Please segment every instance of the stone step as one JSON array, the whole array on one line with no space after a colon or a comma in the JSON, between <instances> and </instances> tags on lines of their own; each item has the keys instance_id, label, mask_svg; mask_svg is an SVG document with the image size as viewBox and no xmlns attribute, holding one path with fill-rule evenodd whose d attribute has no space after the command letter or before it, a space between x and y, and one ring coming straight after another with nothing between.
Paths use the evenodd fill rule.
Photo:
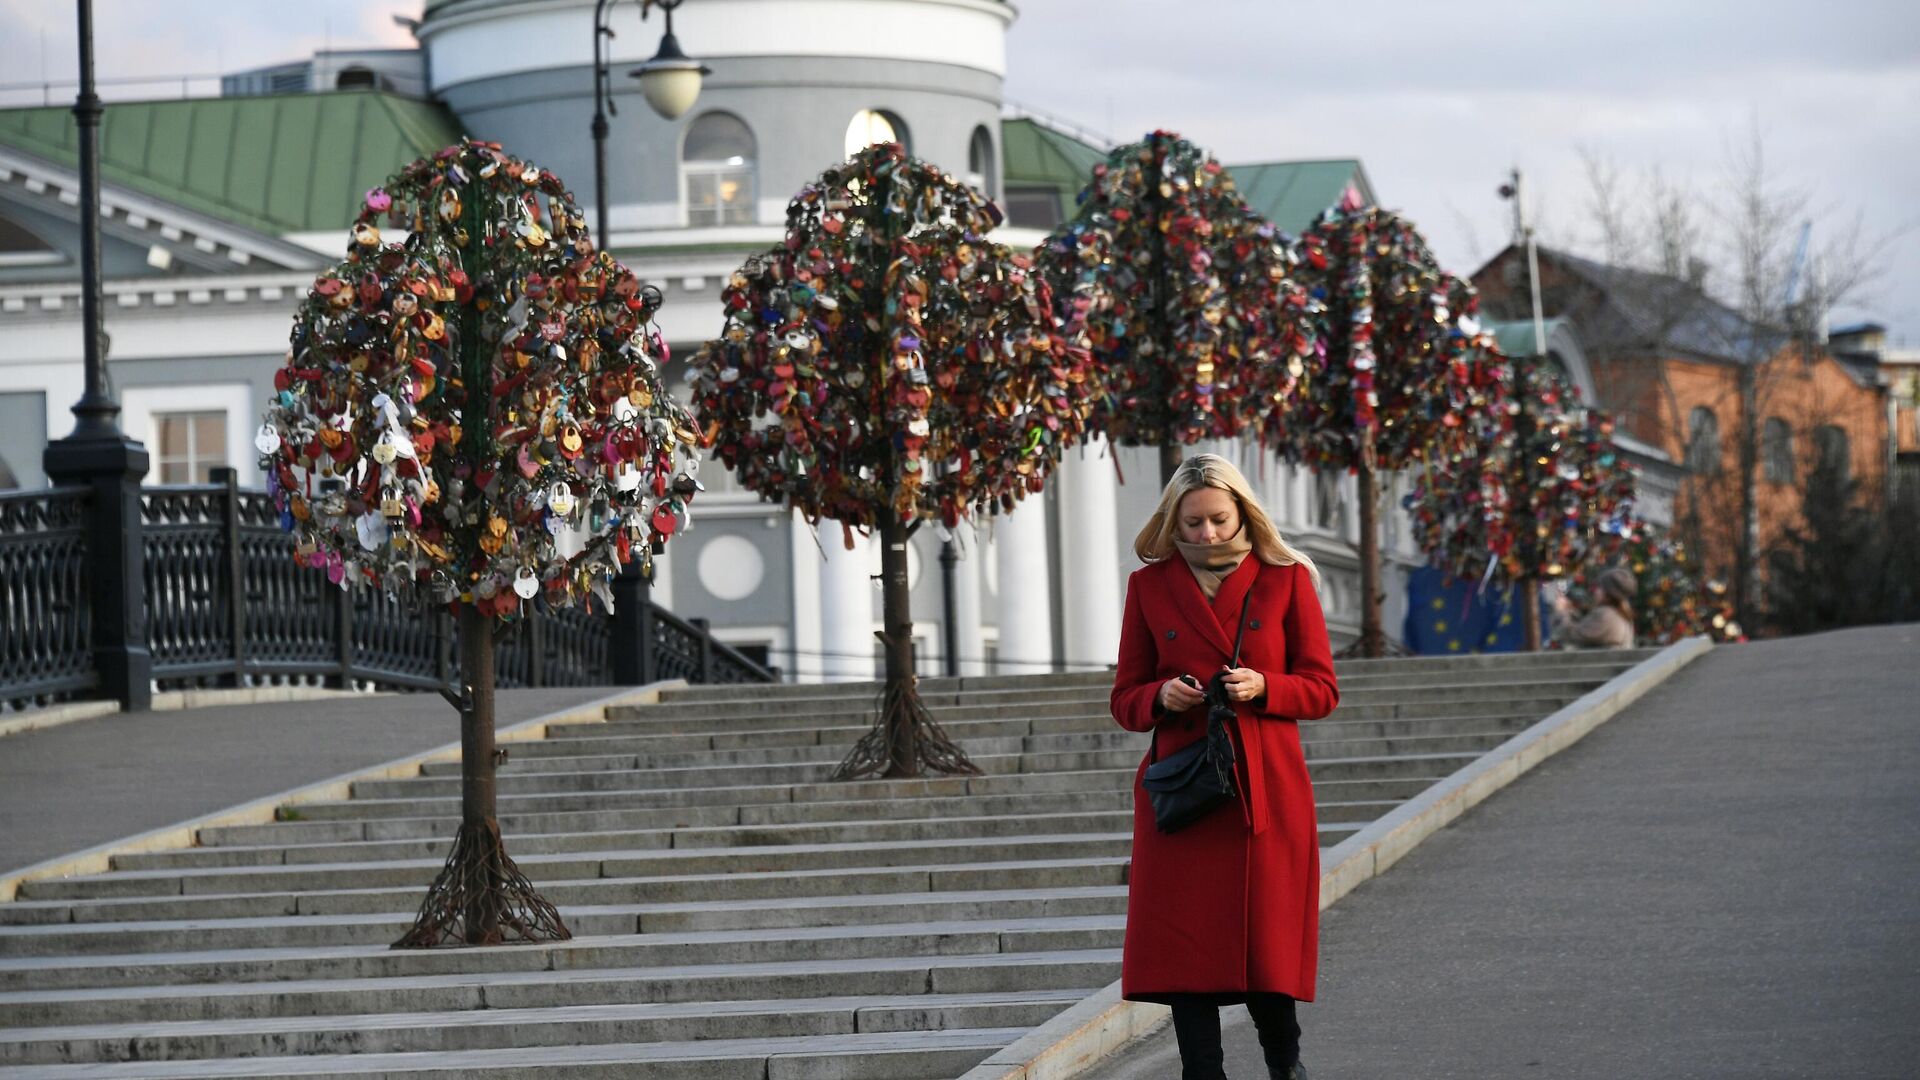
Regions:
<instances>
[{"instance_id":1,"label":"stone step","mask_svg":"<svg viewBox=\"0 0 1920 1080\"><path fill-rule=\"evenodd\" d=\"M410 1080L465 1080L495 1077L532 1077L573 1080L942 1080L962 1073L1025 1033L1024 1027L787 1036L679 1042L605 1043L406 1053L358 1053L163 1062L27 1066L0 1072L5 1080L193 1080L216 1077L266 1077L289 1080L406 1076Z\"/></svg>"},{"instance_id":2,"label":"stone step","mask_svg":"<svg viewBox=\"0 0 1920 1080\"><path fill-rule=\"evenodd\" d=\"M586 727L653 725L654 730L685 732L723 730L749 721L756 727L816 725L875 717L877 708L872 698L788 698L780 697L764 701L666 702L608 707L606 724ZM1487 677L1470 681L1447 682L1411 687L1342 690L1342 705L1416 704L1474 700L1479 701L1556 696L1574 698L1607 681L1599 672L1584 673L1584 677L1555 678L1555 672L1546 671L1508 678ZM1090 691L1051 691L1040 699L1026 699L1015 693L930 703L935 721L1104 712L1110 710L1110 688ZM554 735L565 738L568 733L556 730ZM554 725L576 729L583 725Z\"/></svg>"},{"instance_id":3,"label":"stone step","mask_svg":"<svg viewBox=\"0 0 1920 1080\"><path fill-rule=\"evenodd\" d=\"M132 1061L151 1062L298 1055L448 1052L519 1047L709 1040L1037 1026L1097 988L1076 988L976 993L705 1001L308 1017L275 1017L230 1021L86 1025L0 1030L0 1066Z\"/></svg>"},{"instance_id":4,"label":"stone step","mask_svg":"<svg viewBox=\"0 0 1920 1080\"><path fill-rule=\"evenodd\" d=\"M873 804L855 800L841 802L746 804L736 807L625 810L539 815L525 823L503 821L503 829L517 851L584 851L597 834L667 829L868 819L878 817ZM1014 813L1041 814L1111 811L1130 807L1133 796L1129 790L1116 787L1099 791L925 798L886 805L884 816L893 820L932 817L993 816ZM295 845L359 843L349 822L297 822L254 826L224 834L225 843L197 850L205 852L246 847L283 849ZM452 836L454 816L387 820L380 840L364 850L394 852L400 857L437 851ZM1321 804L1322 818L1343 819L1357 810L1373 811L1368 804L1330 802ZM538 848L529 848L525 838L537 838ZM579 837L578 843L561 837Z\"/></svg>"},{"instance_id":5,"label":"stone step","mask_svg":"<svg viewBox=\"0 0 1920 1080\"><path fill-rule=\"evenodd\" d=\"M525 871L544 882L747 873L787 873L896 867L932 867L959 864L1085 857L1125 857L1131 848L1131 831L1088 832L1020 836L706 849L615 850L610 846L587 857L522 853L515 858ZM83 901L424 886L444 861L445 843L436 857L354 862L366 849L346 845L333 850L342 857L338 861L285 865L262 858L257 865L228 867L164 867L22 883L20 903L61 903Z\"/></svg>"},{"instance_id":6,"label":"stone step","mask_svg":"<svg viewBox=\"0 0 1920 1080\"><path fill-rule=\"evenodd\" d=\"M834 746L842 752L870 728L867 723L819 728L744 730L721 734L650 734L555 738L514 744L500 771L563 771L567 768L629 768L641 755L755 748ZM1508 719L1525 720L1510 729L1517 730L1541 719L1540 715L1508 713L1465 716L1366 721L1333 717L1301 724L1301 736L1307 747L1331 733L1339 737L1369 737L1365 731L1336 726L1374 724L1373 734L1382 737L1470 730L1477 721L1504 723ZM942 724L949 736L960 740L1114 732L1120 730L1105 710L1096 713L1058 718L1046 724L1034 719L961 720ZM459 761L428 762L421 771L430 776L459 776ZM569 725L592 733L603 725ZM549 767L545 762L560 758L568 765Z\"/></svg>"},{"instance_id":7,"label":"stone step","mask_svg":"<svg viewBox=\"0 0 1920 1080\"><path fill-rule=\"evenodd\" d=\"M659 768L636 772L608 772L500 777L499 807L502 814L587 810L599 807L632 806L627 795L708 787L730 780L756 786L825 782L833 764L805 763ZM307 819L434 816L446 812L444 804L458 800L458 782L441 777L355 784L356 799L301 804L298 812ZM1076 750L973 756L974 764L993 776L1128 769L1138 766L1143 751L1135 745L1117 749ZM1314 781L1363 775L1394 775L1400 757L1424 755L1349 755L1308 761ZM375 797L374 793L390 794L424 791L430 794L405 797Z\"/></svg>"},{"instance_id":8,"label":"stone step","mask_svg":"<svg viewBox=\"0 0 1920 1080\"><path fill-rule=\"evenodd\" d=\"M692 964L640 964L658 958L637 950L632 936L542 944L414 951L362 946L323 949L226 950L204 953L84 956L0 960L0 1029L79 1024L209 1021L274 1017L796 997L987 992L1105 984L1118 974L1120 947L1029 949L1003 947L1022 935L1012 931L996 942L969 935L952 936L956 947L909 956L906 948L868 950L868 955L729 963L707 958ZM883 936L875 940L904 946L914 942ZM973 952L957 946L968 942L986 945ZM1101 930L1114 919L1100 916Z\"/></svg>"},{"instance_id":9,"label":"stone step","mask_svg":"<svg viewBox=\"0 0 1920 1080\"><path fill-rule=\"evenodd\" d=\"M600 779L607 774L622 773L640 776L653 769L691 767L701 763L761 764L840 761L845 747L790 746L704 753L635 754L619 753L573 757L543 757L510 762L499 769L500 790L524 793L531 791L625 790L638 786ZM1431 724L1426 732L1392 737L1372 737L1342 728L1313 727L1312 737L1302 739L1306 758L1362 756L1425 749L1484 749L1509 735L1475 717ZM1105 727L1088 731L985 740L960 738L960 746L971 755L1012 752L1030 753L1129 748L1145 753L1150 736L1118 729L1109 721ZM354 788L355 795L371 798L415 797L459 791L460 762L429 763L418 777L371 782ZM1483 740L1488 734L1500 735L1491 745ZM555 776L580 777L556 782Z\"/></svg>"},{"instance_id":10,"label":"stone step","mask_svg":"<svg viewBox=\"0 0 1920 1080\"><path fill-rule=\"evenodd\" d=\"M584 809L541 810L531 804L523 811L518 800L499 817L507 832L548 832L576 826L584 819L627 811L683 807L721 808L720 817L703 823L727 823L725 808L816 801L865 801L871 805L912 799L1101 790L1132 790L1138 762L1129 762L1120 768L991 776L764 787L691 789L645 792L602 793ZM395 801L356 807L353 800L336 803L310 803L294 808L290 823L319 827L343 827L345 835L376 839L417 837L417 820L447 821L457 816L457 805L449 800ZM1328 800L1411 797L1418 790L1399 785L1362 792L1360 788L1335 787ZM244 835L223 828L203 830L202 841L212 847L227 842L226 837ZM1316 789L1351 783L1336 776L1316 778ZM298 852L288 852L287 862L310 861Z\"/></svg>"},{"instance_id":11,"label":"stone step","mask_svg":"<svg viewBox=\"0 0 1920 1080\"><path fill-rule=\"evenodd\" d=\"M1124 914L1126 856L1036 863L972 868L968 875L944 874L935 885L923 868L818 872L804 876L767 874L538 883L541 895L556 906L570 926L589 917L614 928L590 932L656 934L902 923L918 919L954 922L988 919ZM275 920L356 917L381 924L410 924L423 892L421 887L163 898L66 906L80 946L70 955L175 950L183 933L153 950L97 948L119 923L154 928L191 923L196 937L216 936L221 925L255 929ZM25 955L68 955L38 936L10 937L10 924L0 928L0 944L39 950ZM313 939L315 945L365 943L358 934L345 941ZM239 947L266 947L238 937L219 941ZM49 939L59 937L52 926L40 926Z\"/></svg>"},{"instance_id":12,"label":"stone step","mask_svg":"<svg viewBox=\"0 0 1920 1080\"><path fill-rule=\"evenodd\" d=\"M1475 654L1452 656L1335 660L1336 678L1364 677L1382 674L1459 675L1464 673L1505 672L1600 664L1628 667L1657 654L1658 648L1648 648L1595 651L1544 651L1539 653ZM1033 687L1111 687L1112 670L1029 675L948 677L921 678L920 687L929 694L948 694L976 690L1017 690ZM767 694L765 686L739 684L690 686L662 691L663 700L706 701L756 699ZM878 697L883 685L876 681L782 685L779 693L797 697L820 696L852 696Z\"/></svg>"},{"instance_id":13,"label":"stone step","mask_svg":"<svg viewBox=\"0 0 1920 1080\"><path fill-rule=\"evenodd\" d=\"M1570 654L1567 661L1559 664L1503 673L1518 677L1575 681L1607 681L1638 663L1606 659L1606 654L1589 654ZM1448 678L1472 680L1485 678L1482 672L1470 676L1463 673L1436 673L1429 671L1386 671L1364 674L1336 673L1342 693L1389 688L1416 688L1431 685Z\"/></svg>"},{"instance_id":14,"label":"stone step","mask_svg":"<svg viewBox=\"0 0 1920 1080\"><path fill-rule=\"evenodd\" d=\"M595 851L581 855L521 855L514 863L545 890L563 882L655 878L645 891L655 901L710 896L723 889L732 897L799 896L815 894L968 888L969 875L990 872L1007 888L1039 888L1069 884L1116 884L1125 869L1128 832L1109 832L1027 844L995 837L998 847L944 837L887 846L718 847L697 853L662 851ZM109 872L42 883L26 897L51 901L244 894L290 894L426 887L440 871L441 859L390 859L376 863L322 863L300 867L222 867ZM1323 834L1342 837L1358 823L1323 825ZM1113 851L1107 855L1076 855L1081 841L1091 851ZM729 862L715 858L724 852L742 856ZM827 864L814 870L807 857L816 857Z\"/></svg>"}]
</instances>

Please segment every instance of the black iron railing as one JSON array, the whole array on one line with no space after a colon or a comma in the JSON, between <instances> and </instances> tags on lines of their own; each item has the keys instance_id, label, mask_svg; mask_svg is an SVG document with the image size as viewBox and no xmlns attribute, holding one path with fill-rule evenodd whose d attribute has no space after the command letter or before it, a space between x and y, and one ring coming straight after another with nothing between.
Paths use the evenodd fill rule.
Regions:
<instances>
[{"instance_id":1,"label":"black iron railing","mask_svg":"<svg viewBox=\"0 0 1920 1080\"><path fill-rule=\"evenodd\" d=\"M91 493L85 488L57 488L29 493L0 493L0 700L17 697L28 700L51 701L84 695L99 683L91 652L91 617L85 594L87 520Z\"/></svg>"},{"instance_id":2,"label":"black iron railing","mask_svg":"<svg viewBox=\"0 0 1920 1080\"><path fill-rule=\"evenodd\" d=\"M457 622L443 609L426 609L367 589L342 590L317 571L296 564L292 546L266 493L239 489L225 469L221 484L149 487L140 491L145 625L153 685L161 689L300 681L427 690L451 687L458 677ZM55 489L0 496L0 704L12 707L84 695L97 686L86 600L88 490ZM538 598L498 638L495 681L501 687L609 685L669 678L728 683L774 681L776 674L712 638L703 620L684 621L626 588L619 617L576 609L551 610Z\"/></svg>"}]
</instances>

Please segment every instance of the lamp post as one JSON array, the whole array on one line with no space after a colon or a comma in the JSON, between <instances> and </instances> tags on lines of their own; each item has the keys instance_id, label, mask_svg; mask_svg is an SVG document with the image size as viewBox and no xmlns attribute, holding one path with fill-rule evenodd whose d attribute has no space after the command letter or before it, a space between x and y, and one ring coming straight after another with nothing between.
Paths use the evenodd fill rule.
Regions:
<instances>
[{"instance_id":1,"label":"lamp post","mask_svg":"<svg viewBox=\"0 0 1920 1080\"><path fill-rule=\"evenodd\" d=\"M105 366L107 342L103 327L100 245L99 134L103 108L95 91L91 0L78 0L79 90L72 110L76 119L79 162L84 386L82 398L72 407L77 423L72 435L49 444L42 458L50 483L89 490L86 591L93 662L101 695L116 699L126 711L144 711L151 705L151 663L144 602L144 556L140 488L150 461L145 446L125 436L116 423L121 408L112 395Z\"/></svg>"},{"instance_id":2,"label":"lamp post","mask_svg":"<svg viewBox=\"0 0 1920 1080\"><path fill-rule=\"evenodd\" d=\"M642 20L653 6L658 6L665 12L666 28L656 55L629 73L640 81L642 94L655 113L668 120L677 119L691 107L698 95L703 77L711 72L705 65L684 55L672 28L673 11L685 0L641 0ZM597 0L594 15L593 63L595 108L590 130L595 144L596 230L599 247L604 250L609 247L605 142L609 132L608 116L618 114L609 89L610 41L615 35L608 21L617 0Z\"/></svg>"},{"instance_id":3,"label":"lamp post","mask_svg":"<svg viewBox=\"0 0 1920 1080\"><path fill-rule=\"evenodd\" d=\"M1537 249L1534 231L1526 216L1522 173L1516 167L1511 171L1509 182L1499 187L1499 194L1513 203L1515 239L1525 246L1531 297L1534 369L1544 363L1547 355ZM1521 594L1524 646L1527 651L1540 651L1542 644L1542 629L1539 610L1539 579L1530 571L1521 583ZM1531 437L1534 421L1532 396L1533 388L1530 381L1515 387L1519 410L1516 420L1516 428L1523 442Z\"/></svg>"}]
</instances>

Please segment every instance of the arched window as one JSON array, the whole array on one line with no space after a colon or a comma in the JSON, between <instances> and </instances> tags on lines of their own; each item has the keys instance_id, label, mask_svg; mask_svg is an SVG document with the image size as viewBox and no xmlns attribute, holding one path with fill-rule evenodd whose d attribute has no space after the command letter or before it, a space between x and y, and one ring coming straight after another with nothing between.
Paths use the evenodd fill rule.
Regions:
<instances>
[{"instance_id":1,"label":"arched window","mask_svg":"<svg viewBox=\"0 0 1920 1080\"><path fill-rule=\"evenodd\" d=\"M899 142L910 155L912 151L910 137L905 124L896 114L883 110L861 110L853 118L848 127L845 138L845 153L849 157L876 143Z\"/></svg>"},{"instance_id":2,"label":"arched window","mask_svg":"<svg viewBox=\"0 0 1920 1080\"><path fill-rule=\"evenodd\" d=\"M381 83L375 72L368 68L359 66L351 66L341 70L336 76L336 89L365 88L377 88Z\"/></svg>"},{"instance_id":3,"label":"arched window","mask_svg":"<svg viewBox=\"0 0 1920 1080\"><path fill-rule=\"evenodd\" d=\"M1795 470L1792 429L1783 418L1771 417L1764 422L1762 438L1762 450L1766 479L1772 484L1790 484L1794 482Z\"/></svg>"},{"instance_id":4,"label":"arched window","mask_svg":"<svg viewBox=\"0 0 1920 1080\"><path fill-rule=\"evenodd\" d=\"M1717 475L1721 468L1721 453L1717 418L1712 410L1704 406L1696 406L1691 412L1689 419L1689 438L1686 451L1686 460L1689 471L1699 475Z\"/></svg>"},{"instance_id":5,"label":"arched window","mask_svg":"<svg viewBox=\"0 0 1920 1080\"><path fill-rule=\"evenodd\" d=\"M993 200L998 198L998 179L994 163L994 149L991 136L986 126L980 126L975 129L969 143L967 183Z\"/></svg>"},{"instance_id":6,"label":"arched window","mask_svg":"<svg viewBox=\"0 0 1920 1080\"><path fill-rule=\"evenodd\" d=\"M1822 425L1814 429L1813 436L1816 453L1816 468L1823 477L1832 477L1834 481L1844 483L1850 480L1851 466L1849 436L1843 428L1833 425Z\"/></svg>"},{"instance_id":7,"label":"arched window","mask_svg":"<svg viewBox=\"0 0 1920 1080\"><path fill-rule=\"evenodd\" d=\"M689 227L754 223L755 217L755 173L756 145L752 132L740 118L725 112L708 112L695 119L688 127L682 144L681 167Z\"/></svg>"}]
</instances>

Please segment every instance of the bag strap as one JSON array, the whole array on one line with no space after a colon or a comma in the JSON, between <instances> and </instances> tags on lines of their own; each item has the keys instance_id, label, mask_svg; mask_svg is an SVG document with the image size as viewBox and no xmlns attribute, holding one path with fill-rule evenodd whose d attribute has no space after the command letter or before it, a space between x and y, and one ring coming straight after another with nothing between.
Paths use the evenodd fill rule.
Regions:
<instances>
[{"instance_id":1,"label":"bag strap","mask_svg":"<svg viewBox=\"0 0 1920 1080\"><path fill-rule=\"evenodd\" d=\"M1243 599L1230 667L1238 668L1247 620L1247 613L1251 598L1252 587L1250 586ZM1158 725L1156 725L1150 737L1150 751L1148 760L1149 764L1157 762L1157 745Z\"/></svg>"}]
</instances>

